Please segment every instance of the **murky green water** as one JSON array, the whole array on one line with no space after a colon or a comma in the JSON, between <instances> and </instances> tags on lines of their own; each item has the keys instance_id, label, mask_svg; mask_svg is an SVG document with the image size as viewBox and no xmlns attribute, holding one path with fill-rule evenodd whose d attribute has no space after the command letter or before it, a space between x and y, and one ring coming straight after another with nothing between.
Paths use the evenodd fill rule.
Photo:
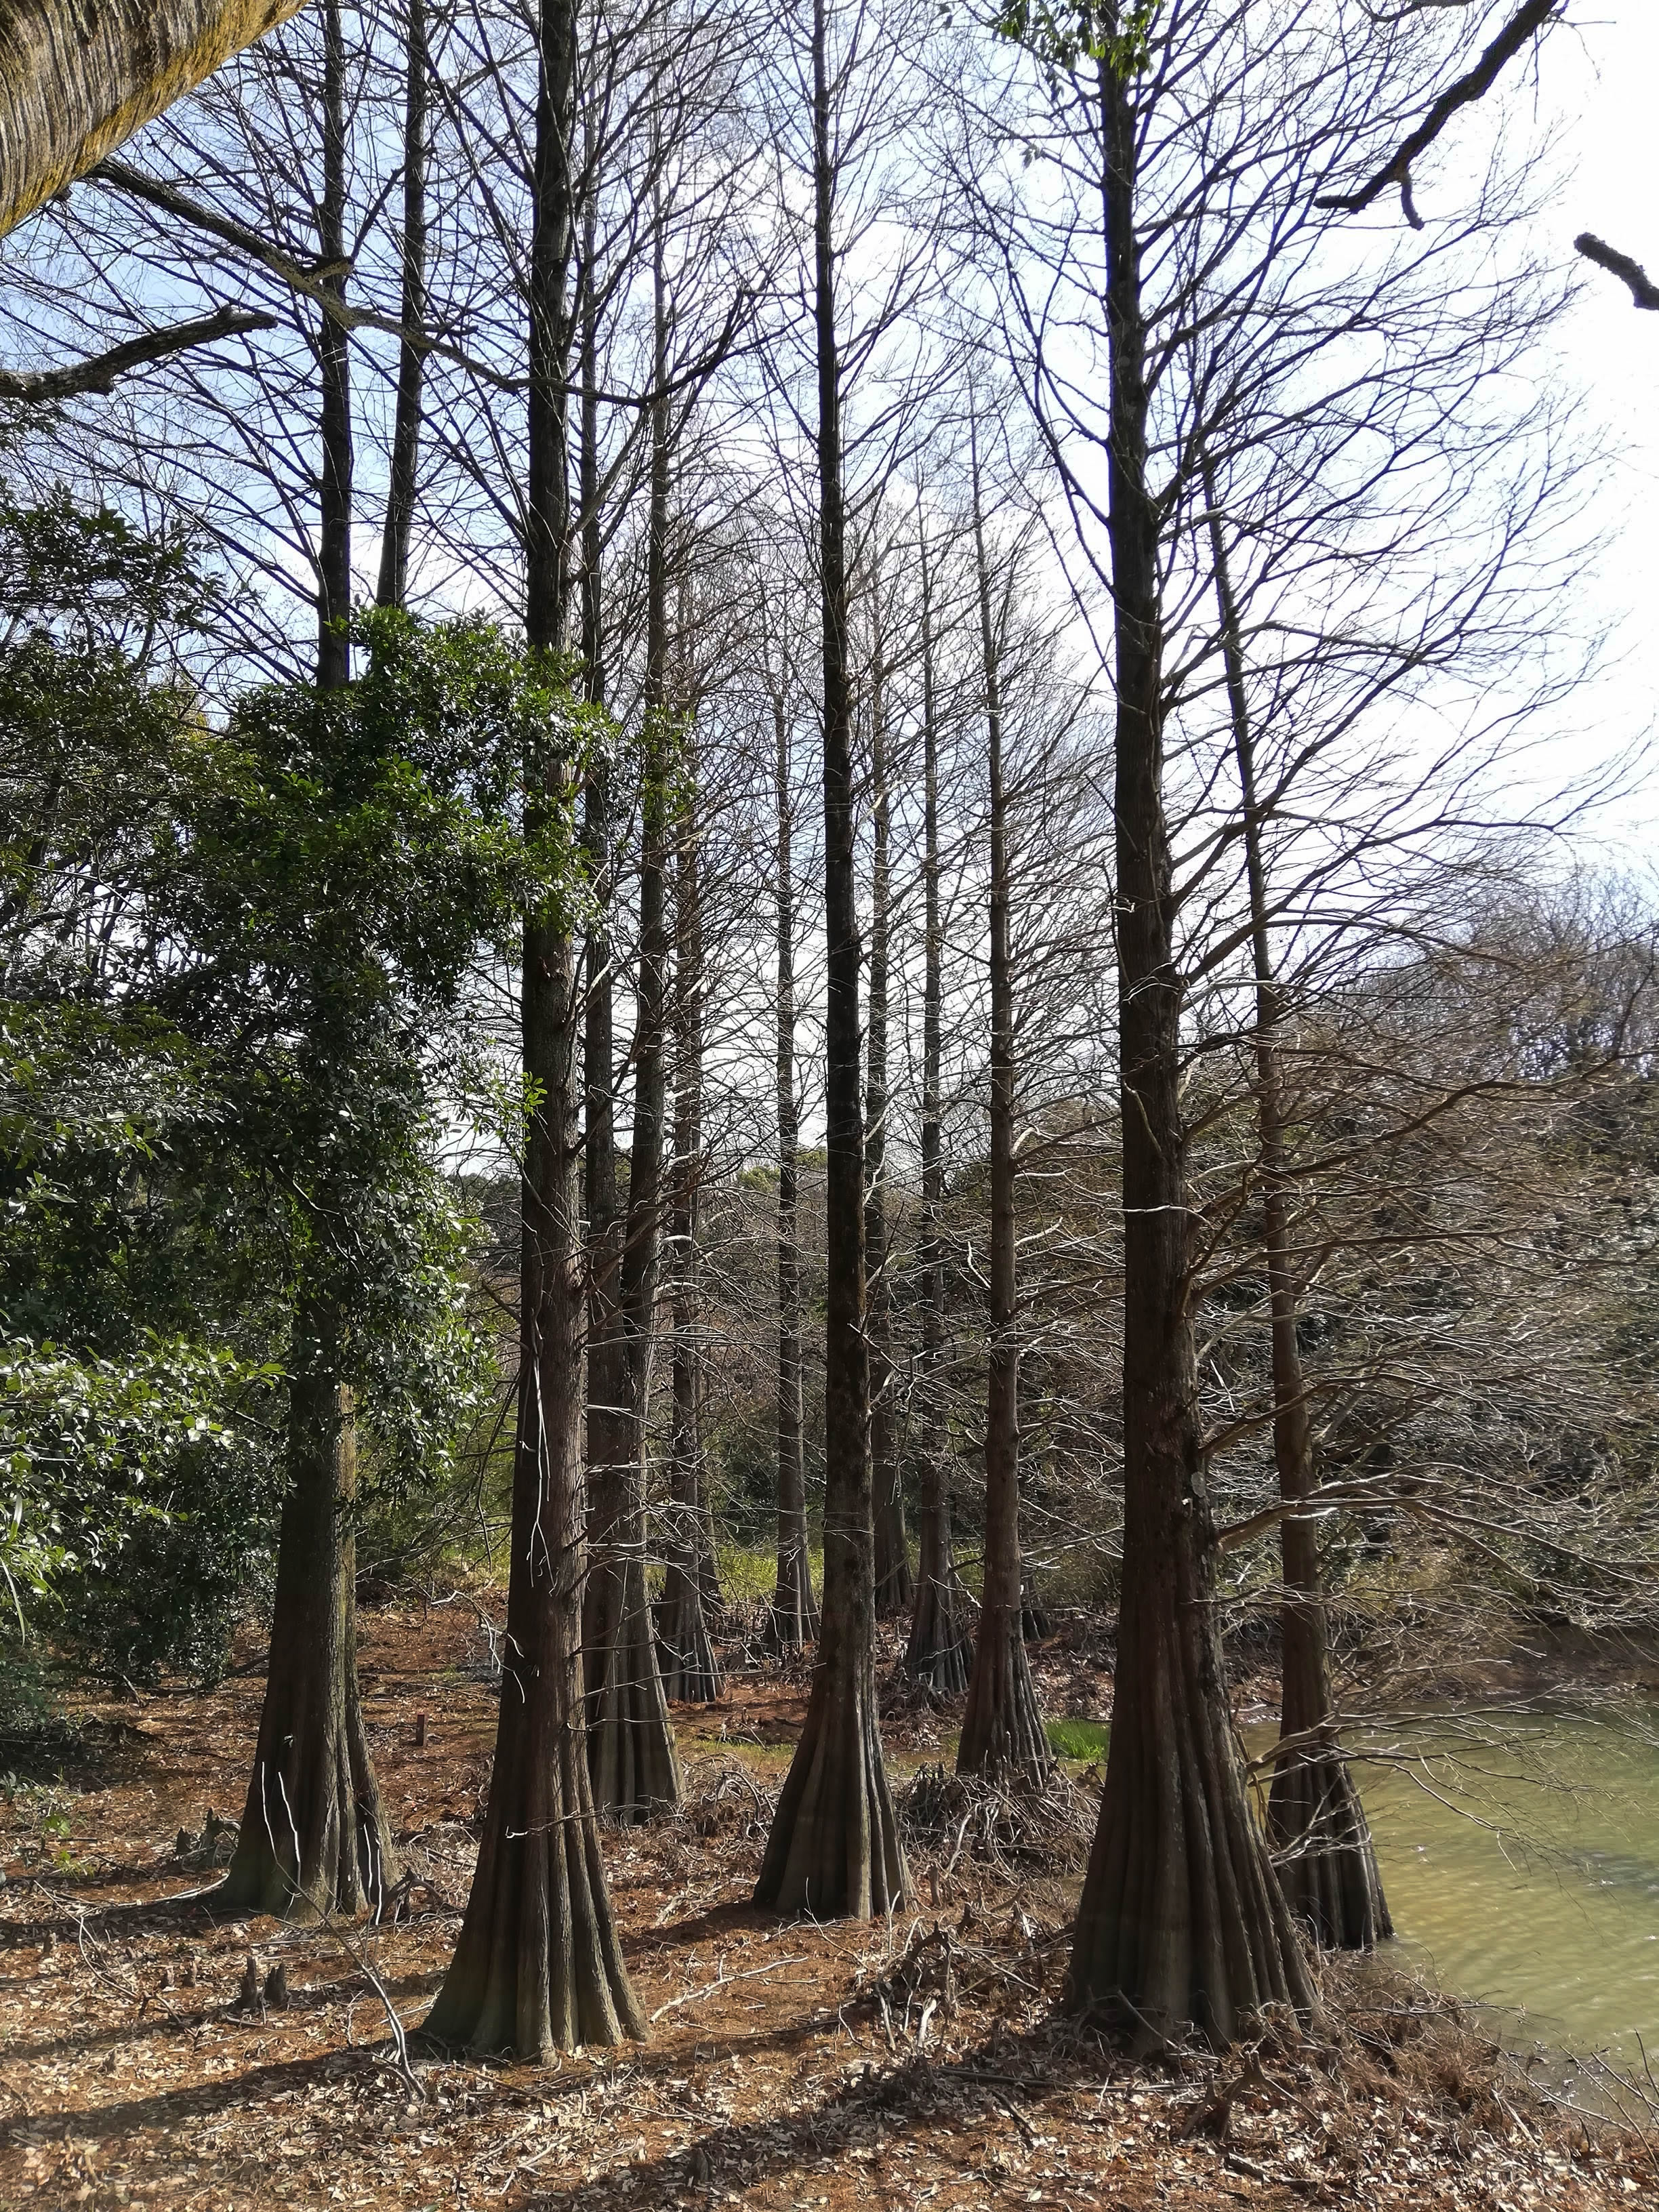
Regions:
<instances>
[{"instance_id":1,"label":"murky green water","mask_svg":"<svg viewBox=\"0 0 1659 2212\"><path fill-rule=\"evenodd\" d=\"M1659 2068L1659 1747L1649 1740L1655 1717L1644 1711L1622 1717L1558 1713L1498 1720L1489 1733L1504 1740L1480 1745L1474 1728L1455 1733L1425 1723L1401 1731L1394 1745L1424 1754L1421 1765L1363 1765L1359 1774L1401 1952L1428 1967L1441 1986L1511 2011L1504 2040L1547 2043L1584 2053L1605 2051L1638 2066L1642 2045Z\"/></svg>"},{"instance_id":2,"label":"murky green water","mask_svg":"<svg viewBox=\"0 0 1659 2212\"><path fill-rule=\"evenodd\" d=\"M1355 1770L1370 1818L1400 1956L1425 1968L1442 1988L1501 2008L1493 2027L1516 2048L1539 2043L1640 2069L1644 2048L1659 2074L1659 1713L1650 1707L1497 1715L1456 1723L1419 1717L1367 1746L1386 1755L1358 1761ZM1097 1722L1067 1720L1049 1724L1055 1747L1069 1759L1104 1760L1109 1730ZM1272 1751L1275 1729L1246 1729L1246 1748L1256 1758Z\"/></svg>"}]
</instances>

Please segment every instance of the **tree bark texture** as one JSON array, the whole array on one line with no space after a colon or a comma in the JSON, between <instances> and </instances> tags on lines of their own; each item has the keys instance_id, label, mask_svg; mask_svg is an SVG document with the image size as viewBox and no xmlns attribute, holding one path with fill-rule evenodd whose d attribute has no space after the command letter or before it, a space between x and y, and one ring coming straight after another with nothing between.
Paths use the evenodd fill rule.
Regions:
<instances>
[{"instance_id":1,"label":"tree bark texture","mask_svg":"<svg viewBox=\"0 0 1659 2212\"><path fill-rule=\"evenodd\" d=\"M864 1331L863 1146L860 1093L859 936L856 896L839 366L835 315L833 232L834 184L825 0L815 0L812 37L816 314L825 811L827 1247L826 1411L823 1608L817 1666L804 1729L781 1793L756 1890L757 1905L822 1917L870 1917L905 1902L910 1892L877 1724L868 1362Z\"/></svg>"},{"instance_id":2,"label":"tree bark texture","mask_svg":"<svg viewBox=\"0 0 1659 2212\"><path fill-rule=\"evenodd\" d=\"M1281 1522L1281 1729L1268 1804L1268 1827L1281 1886L1292 1911L1323 1948L1370 1948L1392 1931L1368 1822L1342 1750L1330 1678L1328 1630L1315 1520L1291 1512ZM1205 489L1236 761L1240 781L1255 990L1255 1050L1264 1238L1269 1292L1275 1462L1283 1504L1306 1499L1317 1480L1306 1384L1297 1340L1298 1297L1290 1221L1291 1194L1284 1133L1285 1090L1279 1045L1281 1016L1270 941L1262 828L1241 637L1213 471L1206 465Z\"/></svg>"},{"instance_id":3,"label":"tree bark texture","mask_svg":"<svg viewBox=\"0 0 1659 2212\"><path fill-rule=\"evenodd\" d=\"M1181 1100L1181 981L1174 957L1171 867L1163 793L1161 626L1157 514L1146 480L1147 386L1134 208L1137 119L1127 83L1103 61L1097 75L1105 141L1102 183L1111 373L1109 474L1117 706L1115 796L1125 1281L1123 1380L1125 1530L1114 1713L1101 1815L1085 1879L1069 1973L1070 2002L1152 2042L1196 2030L1219 2045L1232 2042L1276 2002L1311 2013L1314 1996L1293 1923L1247 1802L1241 1755L1230 1715L1213 1596L1213 1525L1200 1449L1195 1349L1189 1304L1188 1222Z\"/></svg>"},{"instance_id":4,"label":"tree bark texture","mask_svg":"<svg viewBox=\"0 0 1659 2212\"><path fill-rule=\"evenodd\" d=\"M557 900L526 915L520 994L524 1073L540 1103L530 1118L524 1166L519 1371L506 1656L485 1827L459 1942L424 2032L439 2044L544 2059L557 2050L643 2035L643 2025L615 1934L588 1776L580 1648L585 1514L581 1427L586 1284L577 1188L582 1003L574 933ZM526 628L532 646L556 649L563 635L562 552L567 534L564 297L574 224L570 167L576 21L573 0L546 0L541 11L532 252ZM529 763L529 828L542 808L568 805L574 765L556 751Z\"/></svg>"},{"instance_id":5,"label":"tree bark texture","mask_svg":"<svg viewBox=\"0 0 1659 2212\"><path fill-rule=\"evenodd\" d=\"M713 1547L701 1434L701 1371L698 1231L702 1146L703 951L701 900L701 859L694 772L688 802L682 811L677 864L674 1013L675 1058L674 1195L672 1229L674 1255L671 1510L665 1589L659 1628L665 1692L671 1701L711 1704L722 1693L723 1678L713 1648L705 1607Z\"/></svg>"},{"instance_id":6,"label":"tree bark texture","mask_svg":"<svg viewBox=\"0 0 1659 2212\"><path fill-rule=\"evenodd\" d=\"M647 1582L646 1462L662 1241L663 1157L665 1126L667 977L666 877L673 747L665 696L667 655L667 544L670 463L667 398L660 396L653 408L647 555L647 635L643 706L640 951L634 1054L635 1084L625 1235L621 1260L619 1309L623 1422L618 1459L592 1470L595 1484L586 1666L590 1768L596 1805L604 1817L637 1823L680 1800L680 1778L658 1657ZM659 220L654 266L656 387L665 386L666 307Z\"/></svg>"},{"instance_id":7,"label":"tree bark texture","mask_svg":"<svg viewBox=\"0 0 1659 2212\"><path fill-rule=\"evenodd\" d=\"M973 518L988 741L990 806L989 974L991 1007L989 1322L986 1444L985 1563L981 1607L957 1759L957 1771L991 1774L1040 1785L1054 1764L1040 1716L1022 1632L1023 1567L1019 1529L1018 1327L1016 1261L1016 1051L1010 933L1010 888L999 646L981 503L977 451L973 456Z\"/></svg>"},{"instance_id":8,"label":"tree bark texture","mask_svg":"<svg viewBox=\"0 0 1659 2212\"><path fill-rule=\"evenodd\" d=\"M269 1664L252 1771L235 1852L216 1901L230 1909L302 1920L378 1907L395 1875L387 1826L367 1746L356 1680L355 1615L355 1433L350 1392L334 1375L338 1346L316 1336L319 1316L304 1310L295 1324L296 1372L289 1390L289 1486L282 1517Z\"/></svg>"},{"instance_id":9,"label":"tree bark texture","mask_svg":"<svg viewBox=\"0 0 1659 2212\"><path fill-rule=\"evenodd\" d=\"M866 1338L869 1348L876 1611L880 1619L894 1619L910 1605L912 1583L901 1480L892 1364L886 1196L890 804L888 785L884 643L881 617L881 580L878 568L873 575L874 634L871 693L872 832L872 927L866 1042Z\"/></svg>"},{"instance_id":10,"label":"tree bark texture","mask_svg":"<svg viewBox=\"0 0 1659 2212\"><path fill-rule=\"evenodd\" d=\"M772 698L775 738L777 957L776 1098L779 1164L777 1229L778 1358L777 1389L777 1572L771 1615L771 1635L783 1650L799 1650L817 1638L818 1614L812 1587L806 1510L803 1428L799 1204L799 1114L794 1065L793 902L792 853L793 805L789 734L781 677Z\"/></svg>"},{"instance_id":11,"label":"tree bark texture","mask_svg":"<svg viewBox=\"0 0 1659 2212\"><path fill-rule=\"evenodd\" d=\"M920 1255L922 1280L921 1369L917 1395L921 1488L918 1572L906 1667L941 1698L965 1692L971 1653L965 1594L960 1584L953 1556L951 1495L942 1391L945 1335L945 1288L940 1221L944 1201L941 1081L943 938L939 890L937 714L931 573L925 532L919 541L922 607L924 792L924 937L923 1089L921 1140L923 1222Z\"/></svg>"},{"instance_id":12,"label":"tree bark texture","mask_svg":"<svg viewBox=\"0 0 1659 2212\"><path fill-rule=\"evenodd\" d=\"M94 5L70 5L67 0L0 0L0 237L220 67L226 59L296 11L301 0L94 0Z\"/></svg>"},{"instance_id":13,"label":"tree bark texture","mask_svg":"<svg viewBox=\"0 0 1659 2212\"><path fill-rule=\"evenodd\" d=\"M427 0L406 0L406 80L404 144L401 322L405 331L423 330L427 313L427 221L428 88ZM403 606L407 599L410 548L417 487L423 398L423 349L406 337L399 342L398 384L377 596L380 606Z\"/></svg>"}]
</instances>

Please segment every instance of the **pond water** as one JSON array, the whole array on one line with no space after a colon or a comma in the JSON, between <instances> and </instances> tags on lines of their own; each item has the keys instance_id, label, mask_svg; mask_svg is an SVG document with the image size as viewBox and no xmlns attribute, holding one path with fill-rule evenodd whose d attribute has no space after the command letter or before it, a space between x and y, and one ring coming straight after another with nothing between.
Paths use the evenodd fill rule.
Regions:
<instances>
[{"instance_id":1,"label":"pond water","mask_svg":"<svg viewBox=\"0 0 1659 2212\"><path fill-rule=\"evenodd\" d=\"M1362 1759L1354 1766L1375 1835L1382 1881L1397 1934L1396 1956L1424 1969L1442 1989L1502 2008L1492 2028L1514 2047L1539 2043L1584 2055L1603 2052L1639 2069L1644 2047L1659 2074L1659 1712L1629 1708L1510 1712L1455 1723L1416 1716L1370 1746L1385 1756ZM1103 1761L1109 1731L1097 1722L1067 1720L1049 1725L1056 1749L1071 1759ZM1255 1758L1272 1751L1275 1729L1246 1728L1246 1748Z\"/></svg>"},{"instance_id":2,"label":"pond water","mask_svg":"<svg viewBox=\"0 0 1659 2212\"><path fill-rule=\"evenodd\" d=\"M1505 2008L1504 2040L1542 2043L1583 2053L1603 2051L1639 2068L1643 2045L1659 2069L1659 1753L1649 1714L1557 1712L1502 1717L1486 1728L1417 1723L1399 1731L1393 1747L1421 1754L1420 1765L1364 1764L1358 1771L1401 1954L1426 1968L1442 1988Z\"/></svg>"}]
</instances>

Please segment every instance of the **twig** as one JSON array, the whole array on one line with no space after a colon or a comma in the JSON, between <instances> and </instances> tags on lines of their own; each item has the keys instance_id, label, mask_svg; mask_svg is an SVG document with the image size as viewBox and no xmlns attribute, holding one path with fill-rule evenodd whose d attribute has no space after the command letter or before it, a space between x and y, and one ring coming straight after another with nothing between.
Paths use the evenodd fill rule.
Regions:
<instances>
[{"instance_id":1,"label":"twig","mask_svg":"<svg viewBox=\"0 0 1659 2212\"><path fill-rule=\"evenodd\" d=\"M805 1954L775 1960L765 1966L729 1975L720 1975L713 1982L685 1992L666 2002L648 2017L653 2026L665 2014L682 2005L694 2002L718 1990L739 1982L768 1975L787 1966L808 1962Z\"/></svg>"}]
</instances>

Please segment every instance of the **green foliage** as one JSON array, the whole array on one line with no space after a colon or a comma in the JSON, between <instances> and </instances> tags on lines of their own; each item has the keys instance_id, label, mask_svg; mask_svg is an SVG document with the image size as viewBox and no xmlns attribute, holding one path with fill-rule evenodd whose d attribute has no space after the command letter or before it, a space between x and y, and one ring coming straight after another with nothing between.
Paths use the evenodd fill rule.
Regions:
<instances>
[{"instance_id":1,"label":"green foliage","mask_svg":"<svg viewBox=\"0 0 1659 2212\"><path fill-rule=\"evenodd\" d=\"M356 626L362 673L346 689L263 685L216 722L179 674L188 631L212 605L181 546L155 545L60 497L33 515L0 503L0 574L14 626L0 657L0 1561L14 1625L31 1613L90 1666L139 1679L172 1664L209 1674L222 1663L229 1624L263 1583L285 1474L290 1377L325 1371L355 1389L368 1503L445 1481L495 1376L466 1302L479 1230L439 1164L452 1099L477 1089L461 1002L477 963L514 943L524 911L582 899L572 805L581 761L610 726L571 702L567 669L477 621L422 628L400 614L368 614Z\"/></svg>"},{"instance_id":2,"label":"green foliage","mask_svg":"<svg viewBox=\"0 0 1659 2212\"><path fill-rule=\"evenodd\" d=\"M994 20L998 36L1029 49L1050 67L1072 72L1085 60L1104 67L1121 82L1126 82L1151 66L1151 34L1163 0L1133 0L1126 10L1116 0L1060 0L1057 6L1048 0L1007 0Z\"/></svg>"}]
</instances>

